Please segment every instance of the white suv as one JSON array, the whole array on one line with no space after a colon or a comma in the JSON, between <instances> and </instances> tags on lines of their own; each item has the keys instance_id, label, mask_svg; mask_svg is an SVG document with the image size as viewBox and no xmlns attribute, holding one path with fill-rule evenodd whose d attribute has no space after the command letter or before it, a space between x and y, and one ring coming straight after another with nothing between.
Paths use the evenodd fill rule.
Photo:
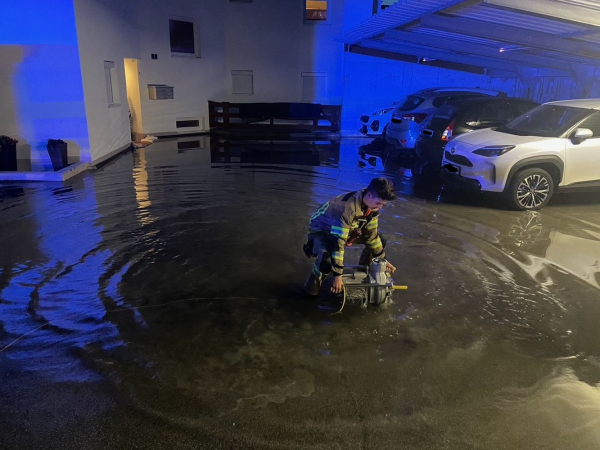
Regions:
<instances>
[{"instance_id":1,"label":"white suv","mask_svg":"<svg viewBox=\"0 0 600 450\"><path fill-rule=\"evenodd\" d=\"M600 98L551 102L541 105L498 128L480 130L458 136L446 145L442 162L442 177L461 186L491 192L503 192L509 204L517 210L537 210L546 205L556 190L600 188Z\"/></svg>"}]
</instances>

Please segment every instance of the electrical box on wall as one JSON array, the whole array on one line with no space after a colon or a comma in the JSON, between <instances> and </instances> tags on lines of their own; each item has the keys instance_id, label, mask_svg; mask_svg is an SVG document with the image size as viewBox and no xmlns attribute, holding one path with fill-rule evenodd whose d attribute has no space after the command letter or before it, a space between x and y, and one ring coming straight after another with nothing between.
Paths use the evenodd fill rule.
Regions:
<instances>
[{"instance_id":1,"label":"electrical box on wall","mask_svg":"<svg viewBox=\"0 0 600 450\"><path fill-rule=\"evenodd\" d=\"M162 84L148 84L148 88L149 96L150 100L163 100L174 99L174 87L169 86Z\"/></svg>"}]
</instances>

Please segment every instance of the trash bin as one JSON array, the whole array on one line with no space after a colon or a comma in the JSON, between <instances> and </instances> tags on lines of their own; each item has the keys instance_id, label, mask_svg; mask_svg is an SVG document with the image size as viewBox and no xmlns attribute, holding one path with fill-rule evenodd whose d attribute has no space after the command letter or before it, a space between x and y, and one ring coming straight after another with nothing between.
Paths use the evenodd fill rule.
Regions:
<instances>
[{"instance_id":1,"label":"trash bin","mask_svg":"<svg viewBox=\"0 0 600 450\"><path fill-rule=\"evenodd\" d=\"M7 136L2 135L4 136L0 136L0 171L17 171L16 146L18 141Z\"/></svg>"},{"instance_id":2,"label":"trash bin","mask_svg":"<svg viewBox=\"0 0 600 450\"><path fill-rule=\"evenodd\" d=\"M60 170L64 168L68 165L67 150L67 143L59 139L57 140L49 139L47 144L47 148L52 164L54 171Z\"/></svg>"}]
</instances>

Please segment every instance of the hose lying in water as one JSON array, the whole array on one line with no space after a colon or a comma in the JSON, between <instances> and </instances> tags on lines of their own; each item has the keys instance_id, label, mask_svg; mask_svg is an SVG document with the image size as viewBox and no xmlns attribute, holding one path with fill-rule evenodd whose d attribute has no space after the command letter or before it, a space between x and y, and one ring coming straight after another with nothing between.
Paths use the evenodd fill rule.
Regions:
<instances>
[{"instance_id":1,"label":"hose lying in water","mask_svg":"<svg viewBox=\"0 0 600 450\"><path fill-rule=\"evenodd\" d=\"M181 302L204 300L230 300L234 299L257 300L265 300L261 298L247 297L235 297L217 298L219 297L206 298L192 297L194 298L181 299L155 305L145 305L137 307L122 308L110 310L107 310L106 313L137 310L145 308L159 307ZM31 334L51 324L50 323L46 323L20 336L2 348L0 349L0 353L6 350L17 342ZM330 315L340 314L345 306L346 300L346 289L344 285L342 289L343 295L343 302L341 308L336 312ZM58 321L63 320L68 320L78 316L80 314L76 314L63 319L58 319ZM393 286L394 290L402 289L407 289L407 286Z\"/></svg>"},{"instance_id":2,"label":"hose lying in water","mask_svg":"<svg viewBox=\"0 0 600 450\"><path fill-rule=\"evenodd\" d=\"M106 314L116 312L137 310L147 308L159 307L181 302L204 300L231 300L235 299L254 300L266 300L262 298L248 297L226 297L222 298L216 297L206 298L194 297L191 298L175 300L160 304L152 305L146 305L135 307L121 308L104 311ZM20 336L2 348L0 350L1 353L22 339L35 332L51 324L52 323L46 323ZM81 315L79 314L75 314L65 318L54 320L54 322L68 320Z\"/></svg>"},{"instance_id":3,"label":"hose lying in water","mask_svg":"<svg viewBox=\"0 0 600 450\"><path fill-rule=\"evenodd\" d=\"M331 315L340 314L342 311L345 305L346 301L346 289L344 285L343 285L342 289L343 295L343 300L341 308L336 312L331 314ZM409 286L403 285L394 285L392 286L393 290L407 290Z\"/></svg>"},{"instance_id":4,"label":"hose lying in water","mask_svg":"<svg viewBox=\"0 0 600 450\"><path fill-rule=\"evenodd\" d=\"M343 302L341 308L336 312L330 315L341 314L346 302L346 289L344 285L342 285L343 298Z\"/></svg>"}]
</instances>

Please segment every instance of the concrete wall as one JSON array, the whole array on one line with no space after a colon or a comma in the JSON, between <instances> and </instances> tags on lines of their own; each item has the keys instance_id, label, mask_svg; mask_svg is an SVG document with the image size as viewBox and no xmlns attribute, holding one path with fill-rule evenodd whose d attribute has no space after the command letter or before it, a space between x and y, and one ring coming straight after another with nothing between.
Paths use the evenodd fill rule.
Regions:
<instances>
[{"instance_id":1,"label":"concrete wall","mask_svg":"<svg viewBox=\"0 0 600 450\"><path fill-rule=\"evenodd\" d=\"M345 31L359 25L373 16L373 2L369 0L344 0L344 6L343 29Z\"/></svg>"},{"instance_id":2,"label":"concrete wall","mask_svg":"<svg viewBox=\"0 0 600 450\"><path fill-rule=\"evenodd\" d=\"M208 111L207 102L210 98L224 100L225 92L224 76L225 70L225 45L224 38L225 6L228 2L217 0L196 1L192 0L180 0L167 2L162 0L144 0L136 13L141 49L139 68L140 72L141 104L143 115L143 125L144 133L160 133L177 131L175 121L179 118L199 118L201 127L203 117L208 128ZM200 58L186 57L172 57L170 51L169 28L169 18L184 18L197 20L200 40ZM174 100L149 100L147 84L166 84L174 87ZM158 60L151 59L151 54L157 54Z\"/></svg>"},{"instance_id":3,"label":"concrete wall","mask_svg":"<svg viewBox=\"0 0 600 450\"><path fill-rule=\"evenodd\" d=\"M201 2L182 0L167 3L157 0L148 0L137 14L141 53L140 71L141 105L143 113L143 128L145 133L160 133L176 131L175 122L178 118L199 118L201 129L208 129L208 100L253 102L302 101L302 72L318 72L327 76L327 88L319 92L315 100L324 103L341 103L342 93L341 77L343 72L343 44L332 40L342 29L344 10L343 1L330 2L329 21L325 24L304 23L303 0L267 0L248 3L224 2L217 0ZM201 58L171 57L169 48L168 17L195 19L199 26ZM250 95L232 94L231 70L253 70L254 93ZM166 84L174 87L175 100L150 100L147 91L147 84ZM159 57L155 60L150 58L153 53Z\"/></svg>"},{"instance_id":4,"label":"concrete wall","mask_svg":"<svg viewBox=\"0 0 600 450\"><path fill-rule=\"evenodd\" d=\"M136 14L138 7L136 1L108 0L74 0L75 7L83 83L84 87L86 112L88 121L90 144L90 160L94 161L114 151L127 145L131 142L124 64L124 58L138 58L140 54L139 38L135 23ZM104 68L104 61L112 61L116 64L121 106L109 107L108 104Z\"/></svg>"},{"instance_id":5,"label":"concrete wall","mask_svg":"<svg viewBox=\"0 0 600 450\"><path fill-rule=\"evenodd\" d=\"M89 153L88 134L73 4L73 0L55 0L51 2L41 2L33 0L5 0L0 5L0 16L2 20L2 32L0 36L0 133L18 139L17 159L31 159L34 168L51 164L46 149L47 139L63 139L68 143L69 155L85 159Z\"/></svg>"},{"instance_id":6,"label":"concrete wall","mask_svg":"<svg viewBox=\"0 0 600 450\"><path fill-rule=\"evenodd\" d=\"M317 92L316 102L339 104L342 98L341 79L343 71L343 43L332 40L342 31L344 16L344 1L329 1L328 19L327 23L312 23L304 21L304 2L300 0L263 0L251 3L227 3L227 20L225 26L227 100L234 102L302 102L302 72L315 72L327 76L327 87ZM254 95L232 94L231 70L254 70Z\"/></svg>"}]
</instances>

